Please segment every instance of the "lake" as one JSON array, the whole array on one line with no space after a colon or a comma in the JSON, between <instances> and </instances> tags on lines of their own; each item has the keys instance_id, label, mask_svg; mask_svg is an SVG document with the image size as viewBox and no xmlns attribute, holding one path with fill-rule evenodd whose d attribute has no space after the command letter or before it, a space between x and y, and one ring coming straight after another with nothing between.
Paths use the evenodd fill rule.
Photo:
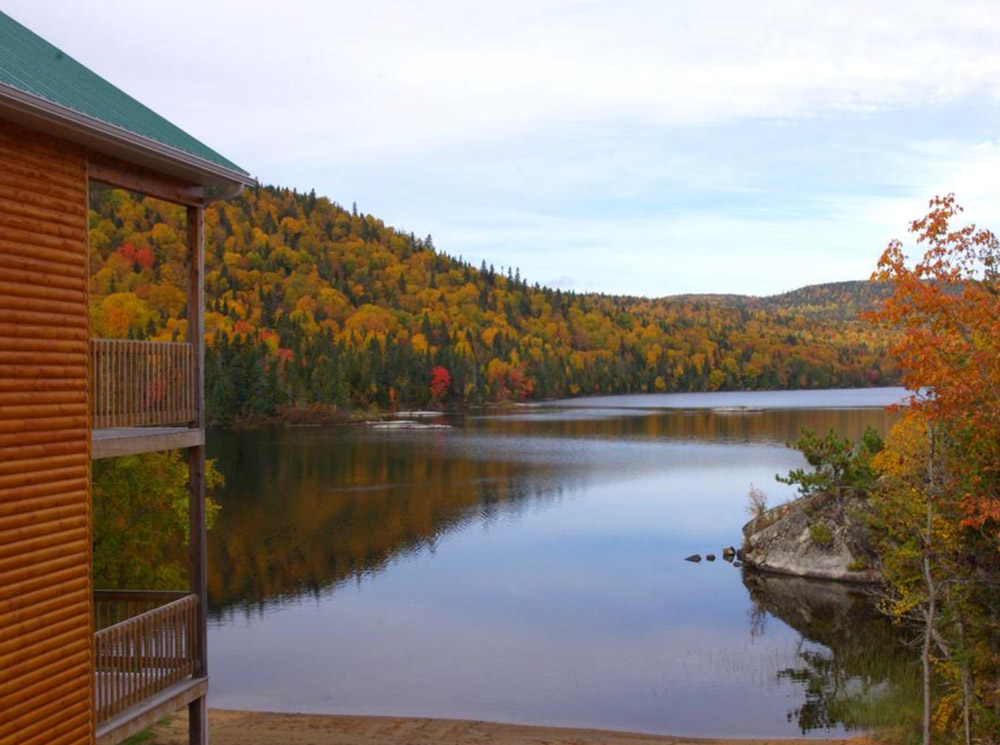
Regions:
<instances>
[{"instance_id":1,"label":"lake","mask_svg":"<svg viewBox=\"0 0 1000 745\"><path fill-rule=\"evenodd\" d=\"M209 535L211 706L275 711L441 717L708 736L828 735L895 721L919 702L917 661L862 589L838 584L750 574L721 559L722 547L740 544L750 484L765 490L772 505L794 496L773 478L805 463L799 454L783 445L804 427L856 437L869 425L885 432L894 416L883 409L903 395L901 389L613 396L509 407L427 420L452 425L444 429L382 430L360 426L210 433L209 452L226 478L218 522ZM715 563L683 561L691 553L721 555Z\"/></svg>"}]
</instances>

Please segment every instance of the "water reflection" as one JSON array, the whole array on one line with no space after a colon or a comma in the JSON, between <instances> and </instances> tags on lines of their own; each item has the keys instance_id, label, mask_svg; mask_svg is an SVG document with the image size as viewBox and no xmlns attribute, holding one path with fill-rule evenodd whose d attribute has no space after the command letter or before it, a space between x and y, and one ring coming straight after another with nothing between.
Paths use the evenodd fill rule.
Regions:
<instances>
[{"instance_id":1,"label":"water reflection","mask_svg":"<svg viewBox=\"0 0 1000 745\"><path fill-rule=\"evenodd\" d=\"M483 417L468 418L465 426L494 435L528 434L535 437L550 437L661 440L688 440L724 442L758 442L783 443L795 439L803 428L823 432L832 427L847 437L858 438L868 425L883 431L897 415L880 408L828 409L783 409L741 412L720 412L704 409L667 412L649 410L643 413L619 409L582 409L568 412L564 409L539 407Z\"/></svg>"},{"instance_id":2,"label":"water reflection","mask_svg":"<svg viewBox=\"0 0 1000 745\"><path fill-rule=\"evenodd\" d=\"M777 618L801 634L795 664L778 671L777 678L791 681L801 686L803 699L786 716L804 733L840 727L852 730L894 726L918 713L920 669L912 650L902 642L899 631L875 610L870 588L825 581L747 573L744 581L754 605L751 621L751 633L759 637L765 634L767 616Z\"/></svg>"},{"instance_id":3,"label":"water reflection","mask_svg":"<svg viewBox=\"0 0 1000 745\"><path fill-rule=\"evenodd\" d=\"M208 582L211 612L233 605L253 606L282 601L303 592L315 594L351 579L383 570L394 557L432 548L439 536L473 522L490 522L515 511L530 498L538 500L559 496L574 488L574 478L552 478L558 466L544 461L532 464L501 457L450 457L454 448L443 445L440 432L428 437L378 437L362 430L308 431L228 434L212 438L212 452L227 480L221 499L224 508L210 542Z\"/></svg>"},{"instance_id":4,"label":"water reflection","mask_svg":"<svg viewBox=\"0 0 1000 745\"><path fill-rule=\"evenodd\" d=\"M628 394L586 397L554 401L551 405L577 409L588 407L607 409L715 409L725 407L755 407L767 409L782 409L881 408L902 402L906 395L905 389L897 387L874 387L860 389L737 391L678 393Z\"/></svg>"},{"instance_id":5,"label":"water reflection","mask_svg":"<svg viewBox=\"0 0 1000 745\"><path fill-rule=\"evenodd\" d=\"M769 580L744 583L739 571L724 563L689 565L681 557L738 542L748 484L762 485L776 502L791 496L791 489L773 483L773 475L801 464L798 454L782 446L805 426L858 436L868 424L884 430L892 417L881 410L782 410L735 414L708 411L620 412L613 416L563 416L541 409L441 419L455 426L447 431L384 431L356 428L211 433L209 448L227 478L219 521L208 542L214 705L292 711L455 717L718 736L789 736L801 731L839 732L875 720L864 702L878 701L878 712L893 711L885 702L910 696L895 667L877 657L891 647L892 630L854 595L835 598ZM758 621L756 637L747 633L746 607Z\"/></svg>"}]
</instances>

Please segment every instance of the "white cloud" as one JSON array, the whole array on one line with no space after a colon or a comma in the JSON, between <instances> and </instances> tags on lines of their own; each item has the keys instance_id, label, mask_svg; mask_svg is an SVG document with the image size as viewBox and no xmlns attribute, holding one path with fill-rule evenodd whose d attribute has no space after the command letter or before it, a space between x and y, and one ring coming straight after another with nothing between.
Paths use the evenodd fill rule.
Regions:
<instances>
[{"instance_id":1,"label":"white cloud","mask_svg":"<svg viewBox=\"0 0 1000 745\"><path fill-rule=\"evenodd\" d=\"M785 117L946 100L969 95L997 96L1000 87L1000 55L995 51L1000 22L995 3L861 2L805 3L794 0L749 3L738 0L708 0L696 3L634 1L621 3L511 1L501 4L377 1L362 3L187 1L65 3L14 0L8 11L141 97L169 103L169 108L223 127L229 111L241 120L228 137L281 138L290 157L306 158L310 148L330 158L391 157L499 137L563 122L617 121L663 125L705 124L749 117Z\"/></svg>"},{"instance_id":2,"label":"white cloud","mask_svg":"<svg viewBox=\"0 0 1000 745\"><path fill-rule=\"evenodd\" d=\"M773 292L810 282L866 276L887 238L901 235L933 194L955 191L977 218L989 223L1000 203L1000 147L993 122L1000 97L1000 15L993 0L945 4L911 0L814 2L719 0L688 3L641 0L618 2L512 0L502 3L373 1L359 3L162 0L65 3L52 0L8 0L5 11L268 182L316 190L347 204L357 198L363 208L421 235L431 232L442 249L499 265L519 265L532 280L558 276L565 287L638 293L705 291ZM879 117L905 111L890 127Z\"/></svg>"}]
</instances>

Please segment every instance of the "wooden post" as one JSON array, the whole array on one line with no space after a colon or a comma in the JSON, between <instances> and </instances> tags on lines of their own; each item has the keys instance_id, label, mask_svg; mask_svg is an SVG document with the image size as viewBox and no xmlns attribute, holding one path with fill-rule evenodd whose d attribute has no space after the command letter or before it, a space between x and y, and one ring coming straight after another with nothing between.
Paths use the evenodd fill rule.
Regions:
<instances>
[{"instance_id":1,"label":"wooden post","mask_svg":"<svg viewBox=\"0 0 1000 745\"><path fill-rule=\"evenodd\" d=\"M205 453L203 445L188 449L189 481L189 563L191 588L198 598L194 635L195 653L194 677L207 677L207 594L205 500ZM193 345L192 386L195 408L195 427L205 429L203 372L204 350L203 319L204 304L203 291L204 261L204 208L200 206L187 206L187 233L189 253L189 277L187 319L188 341ZM189 745L208 745L207 700L203 695L189 704Z\"/></svg>"},{"instance_id":2,"label":"wooden post","mask_svg":"<svg viewBox=\"0 0 1000 745\"><path fill-rule=\"evenodd\" d=\"M204 356L204 330L203 326L204 306L204 208L200 206L187 206L187 234L189 249L189 272L187 318L187 339L193 346L193 354L192 387L196 417L195 426L200 429L204 429L204 382L203 378Z\"/></svg>"}]
</instances>

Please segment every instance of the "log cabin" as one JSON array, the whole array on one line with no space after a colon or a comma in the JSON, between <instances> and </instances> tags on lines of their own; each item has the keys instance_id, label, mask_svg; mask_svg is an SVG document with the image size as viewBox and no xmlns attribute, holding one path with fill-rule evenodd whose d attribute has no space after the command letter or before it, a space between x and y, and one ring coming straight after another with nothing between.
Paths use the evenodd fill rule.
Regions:
<instances>
[{"instance_id":1,"label":"log cabin","mask_svg":"<svg viewBox=\"0 0 1000 745\"><path fill-rule=\"evenodd\" d=\"M204 208L212 200L231 197L254 182L249 174L4 14L0 12L0 745L117 743L167 714L188 707L190 743L207 743L207 695L203 355ZM90 189L117 187L180 204L187 210L187 339L170 342L93 339L88 324L88 203ZM93 591L91 459L166 450L185 450L189 477L189 588L185 592Z\"/></svg>"}]
</instances>

